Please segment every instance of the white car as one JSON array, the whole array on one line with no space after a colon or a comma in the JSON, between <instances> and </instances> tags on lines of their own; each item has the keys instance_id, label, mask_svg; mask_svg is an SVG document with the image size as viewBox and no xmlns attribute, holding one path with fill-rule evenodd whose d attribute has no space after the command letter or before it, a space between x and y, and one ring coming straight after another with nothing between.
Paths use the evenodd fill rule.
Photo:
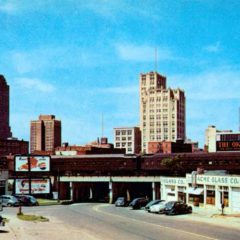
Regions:
<instances>
[{"instance_id":1,"label":"white car","mask_svg":"<svg viewBox=\"0 0 240 240\"><path fill-rule=\"evenodd\" d=\"M166 201L163 201L159 203L151 206L150 207L148 211L148 212L155 213L163 213L165 208Z\"/></svg>"}]
</instances>

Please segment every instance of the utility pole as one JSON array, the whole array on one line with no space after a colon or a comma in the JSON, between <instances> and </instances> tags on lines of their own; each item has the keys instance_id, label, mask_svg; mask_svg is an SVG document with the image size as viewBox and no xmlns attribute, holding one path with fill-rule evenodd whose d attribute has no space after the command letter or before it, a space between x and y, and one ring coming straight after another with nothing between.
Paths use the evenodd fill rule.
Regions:
<instances>
[{"instance_id":1,"label":"utility pole","mask_svg":"<svg viewBox=\"0 0 240 240\"><path fill-rule=\"evenodd\" d=\"M28 171L29 185L29 195L31 195L31 158L29 154L27 158L28 158Z\"/></svg>"}]
</instances>

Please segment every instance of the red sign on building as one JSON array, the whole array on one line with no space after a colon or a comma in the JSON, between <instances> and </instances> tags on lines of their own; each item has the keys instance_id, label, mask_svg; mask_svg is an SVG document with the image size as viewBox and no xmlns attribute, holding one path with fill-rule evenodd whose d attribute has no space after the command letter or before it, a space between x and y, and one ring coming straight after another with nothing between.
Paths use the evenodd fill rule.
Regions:
<instances>
[{"instance_id":1,"label":"red sign on building","mask_svg":"<svg viewBox=\"0 0 240 240\"><path fill-rule=\"evenodd\" d=\"M217 141L216 144L216 150L219 151L240 151L240 141Z\"/></svg>"}]
</instances>

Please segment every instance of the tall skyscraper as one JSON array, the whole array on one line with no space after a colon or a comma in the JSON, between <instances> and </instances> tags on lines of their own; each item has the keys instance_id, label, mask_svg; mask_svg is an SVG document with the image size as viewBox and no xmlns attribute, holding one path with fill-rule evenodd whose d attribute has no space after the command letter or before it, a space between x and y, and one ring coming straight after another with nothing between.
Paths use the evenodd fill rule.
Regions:
<instances>
[{"instance_id":1,"label":"tall skyscraper","mask_svg":"<svg viewBox=\"0 0 240 240\"><path fill-rule=\"evenodd\" d=\"M61 146L61 122L60 120L56 120L54 115L40 115L38 120L31 121L30 132L30 152L32 153L35 151L52 151L57 147Z\"/></svg>"},{"instance_id":2,"label":"tall skyscraper","mask_svg":"<svg viewBox=\"0 0 240 240\"><path fill-rule=\"evenodd\" d=\"M0 139L6 139L13 136L12 135L11 130L9 124L9 87L7 84L6 80L3 75L0 75Z\"/></svg>"},{"instance_id":3,"label":"tall skyscraper","mask_svg":"<svg viewBox=\"0 0 240 240\"><path fill-rule=\"evenodd\" d=\"M175 142L177 139L181 139L185 140L185 95L183 90L179 89L172 89L166 87L166 77L163 76L156 72L151 72L144 74L140 74L140 85L139 83L140 91L140 127L142 134L142 152L148 153L148 143L151 142L171 141Z\"/></svg>"}]
</instances>

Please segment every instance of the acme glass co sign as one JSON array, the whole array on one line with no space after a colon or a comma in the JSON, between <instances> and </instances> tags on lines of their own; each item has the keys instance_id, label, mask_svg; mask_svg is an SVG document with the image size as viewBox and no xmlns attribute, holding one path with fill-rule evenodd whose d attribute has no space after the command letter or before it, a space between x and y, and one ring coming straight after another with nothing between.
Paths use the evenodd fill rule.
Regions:
<instances>
[{"instance_id":1,"label":"acme glass co sign","mask_svg":"<svg viewBox=\"0 0 240 240\"><path fill-rule=\"evenodd\" d=\"M210 176L198 175L197 174L196 179L197 184L207 184L212 185L229 186L236 186L240 187L240 177L230 176ZM191 183L192 180L191 175L188 175L187 178L189 183Z\"/></svg>"}]
</instances>

